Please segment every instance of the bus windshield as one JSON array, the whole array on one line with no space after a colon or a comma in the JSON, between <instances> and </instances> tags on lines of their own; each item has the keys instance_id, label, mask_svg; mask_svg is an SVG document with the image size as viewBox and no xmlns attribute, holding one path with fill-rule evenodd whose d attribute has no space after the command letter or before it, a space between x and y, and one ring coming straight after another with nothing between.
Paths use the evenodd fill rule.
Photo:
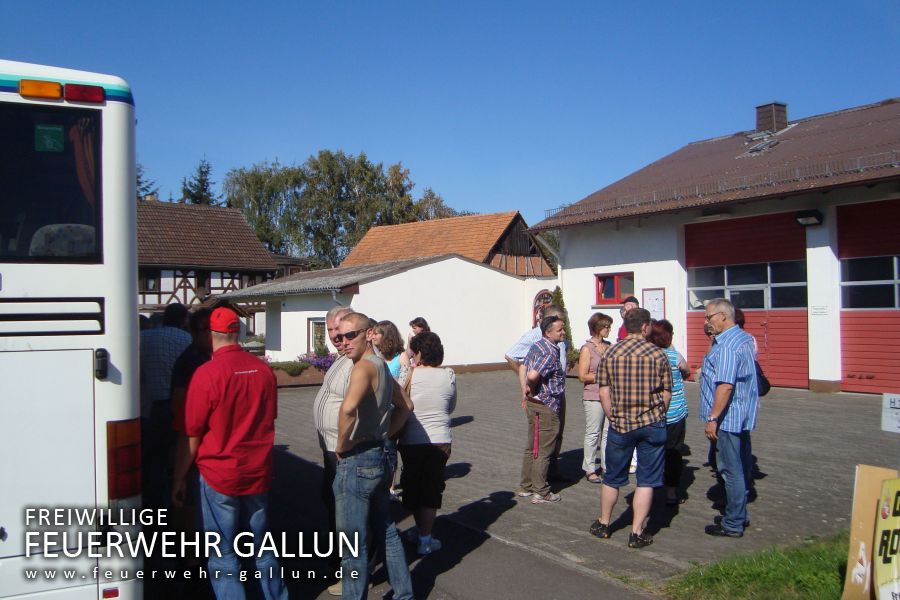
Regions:
<instances>
[{"instance_id":1,"label":"bus windshield","mask_svg":"<svg viewBox=\"0 0 900 600\"><path fill-rule=\"evenodd\" d=\"M4 143L0 145L0 262L66 263L102 263L101 208L101 111L94 109L28 104L1 103L0 108L0 129Z\"/></svg>"}]
</instances>

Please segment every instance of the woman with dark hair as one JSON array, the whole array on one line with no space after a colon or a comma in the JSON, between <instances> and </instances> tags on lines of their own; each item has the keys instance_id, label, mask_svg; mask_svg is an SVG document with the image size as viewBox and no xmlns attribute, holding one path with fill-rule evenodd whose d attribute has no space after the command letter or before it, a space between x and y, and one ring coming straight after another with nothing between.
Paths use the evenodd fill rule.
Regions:
<instances>
[{"instance_id":1,"label":"woman with dark hair","mask_svg":"<svg viewBox=\"0 0 900 600\"><path fill-rule=\"evenodd\" d=\"M404 386L410 365L409 357L405 351L403 342L398 329L394 323L388 320L378 322L374 327L372 335L373 346L387 364L391 373L401 386Z\"/></svg>"},{"instance_id":2,"label":"woman with dark hair","mask_svg":"<svg viewBox=\"0 0 900 600\"><path fill-rule=\"evenodd\" d=\"M411 370L408 386L414 409L407 422L400 440L400 451L404 466L401 478L403 492L402 505L412 512L416 523L416 528L407 533L407 539L418 542L417 548L420 555L426 555L441 548L441 542L431 536L437 509L441 508L444 485L444 468L450 455L452 439L450 427L450 415L455 409L457 397L455 375L452 369L439 367L443 363L444 351L439 336L429 331L423 331L411 339L411 348L416 358L416 366Z\"/></svg>"},{"instance_id":3,"label":"woman with dark hair","mask_svg":"<svg viewBox=\"0 0 900 600\"><path fill-rule=\"evenodd\" d=\"M408 323L412 329L412 335L416 335L424 331L429 333L431 330L426 320L422 317L416 317Z\"/></svg>"},{"instance_id":4,"label":"woman with dark hair","mask_svg":"<svg viewBox=\"0 0 900 600\"><path fill-rule=\"evenodd\" d=\"M583 395L583 404L585 415L585 426L583 460L583 471L588 482L597 484L602 483L602 477L596 472L596 459L599 444L601 463L601 472L605 471L605 457L606 435L609 425L605 417L599 397L599 388L596 378L598 368L601 360L612 344L604 339L609 335L613 321L611 317L602 313L594 313L587 322L591 336L581 347L578 363L578 379L585 384Z\"/></svg>"},{"instance_id":5,"label":"woman with dark hair","mask_svg":"<svg viewBox=\"0 0 900 600\"><path fill-rule=\"evenodd\" d=\"M683 459L681 451L685 438L686 419L688 412L684 392L683 378L691 374L684 357L672 346L673 332L673 325L667 320L653 320L647 336L647 340L664 350L671 366L673 382L672 395L666 416L667 426L667 439L665 447L664 485L666 492L666 505L675 506L684 502L684 498L678 496L678 489L683 469Z\"/></svg>"},{"instance_id":6,"label":"woman with dark hair","mask_svg":"<svg viewBox=\"0 0 900 600\"><path fill-rule=\"evenodd\" d=\"M411 346L411 342L414 337L420 333L425 332L430 332L431 330L426 320L422 317L417 317L409 322L412 331L408 334L407 343L407 349L408 356L412 365L416 365L414 355Z\"/></svg>"}]
</instances>

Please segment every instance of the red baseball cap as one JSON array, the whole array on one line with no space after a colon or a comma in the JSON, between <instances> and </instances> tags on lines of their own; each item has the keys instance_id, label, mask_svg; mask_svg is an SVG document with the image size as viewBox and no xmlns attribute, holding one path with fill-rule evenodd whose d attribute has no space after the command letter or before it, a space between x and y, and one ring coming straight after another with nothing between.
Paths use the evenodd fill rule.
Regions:
<instances>
[{"instance_id":1,"label":"red baseball cap","mask_svg":"<svg viewBox=\"0 0 900 600\"><path fill-rule=\"evenodd\" d=\"M224 333L232 333L240 331L239 317L232 309L224 307L219 307L214 310L210 317L210 330L215 332Z\"/></svg>"}]
</instances>

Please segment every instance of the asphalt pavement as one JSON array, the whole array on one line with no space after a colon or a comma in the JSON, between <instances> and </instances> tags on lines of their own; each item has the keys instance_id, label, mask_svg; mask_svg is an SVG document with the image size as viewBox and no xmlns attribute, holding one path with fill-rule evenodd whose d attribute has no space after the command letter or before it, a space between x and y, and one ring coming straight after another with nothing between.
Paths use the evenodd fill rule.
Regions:
<instances>
[{"instance_id":1,"label":"asphalt pavement","mask_svg":"<svg viewBox=\"0 0 900 600\"><path fill-rule=\"evenodd\" d=\"M657 598L666 580L694 565L778 545L789 545L849 528L855 464L896 467L900 453L900 437L880 431L881 397L857 394L817 394L803 390L775 389L762 400L757 431L753 434L757 498L749 505L752 525L741 539L711 538L702 531L721 512L713 507L723 494L706 462L707 443L697 417L697 385L686 383L689 411L686 465L682 483L689 500L678 508L667 508L659 495L654 503L649 527L655 543L639 551L627 548L632 486L623 489L614 514L613 535L608 541L595 538L586 531L599 512L600 487L580 478L584 417L580 399L581 383L568 379L569 405L561 456L564 472L577 480L554 487L563 497L558 504L532 505L515 497L526 434L526 420L517 400L515 377L510 371L457 375L459 398L452 422L454 443L446 471L447 487L434 533L445 545L443 549L420 560L411 546L406 547L417 599L513 598ZM320 499L321 459L313 425L312 404L318 387L280 389L275 476L270 503L271 529L288 533L326 531L326 514ZM325 588L332 583L327 563L319 559L282 559L282 566L301 575L288 581L292 598L328 598ZM382 569L376 572L372 598L380 598L390 590ZM398 504L393 507L401 531L412 526L412 519Z\"/></svg>"}]
</instances>

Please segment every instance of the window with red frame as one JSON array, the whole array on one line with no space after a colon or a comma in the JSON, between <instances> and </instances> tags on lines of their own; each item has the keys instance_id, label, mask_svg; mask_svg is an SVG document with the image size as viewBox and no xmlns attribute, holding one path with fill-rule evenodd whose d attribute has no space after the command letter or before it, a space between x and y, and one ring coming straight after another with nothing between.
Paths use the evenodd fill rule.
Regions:
<instances>
[{"instance_id":1,"label":"window with red frame","mask_svg":"<svg viewBox=\"0 0 900 600\"><path fill-rule=\"evenodd\" d=\"M596 287L596 305L614 305L621 304L623 299L634 294L634 275L632 271L627 273L599 274L595 275Z\"/></svg>"}]
</instances>

